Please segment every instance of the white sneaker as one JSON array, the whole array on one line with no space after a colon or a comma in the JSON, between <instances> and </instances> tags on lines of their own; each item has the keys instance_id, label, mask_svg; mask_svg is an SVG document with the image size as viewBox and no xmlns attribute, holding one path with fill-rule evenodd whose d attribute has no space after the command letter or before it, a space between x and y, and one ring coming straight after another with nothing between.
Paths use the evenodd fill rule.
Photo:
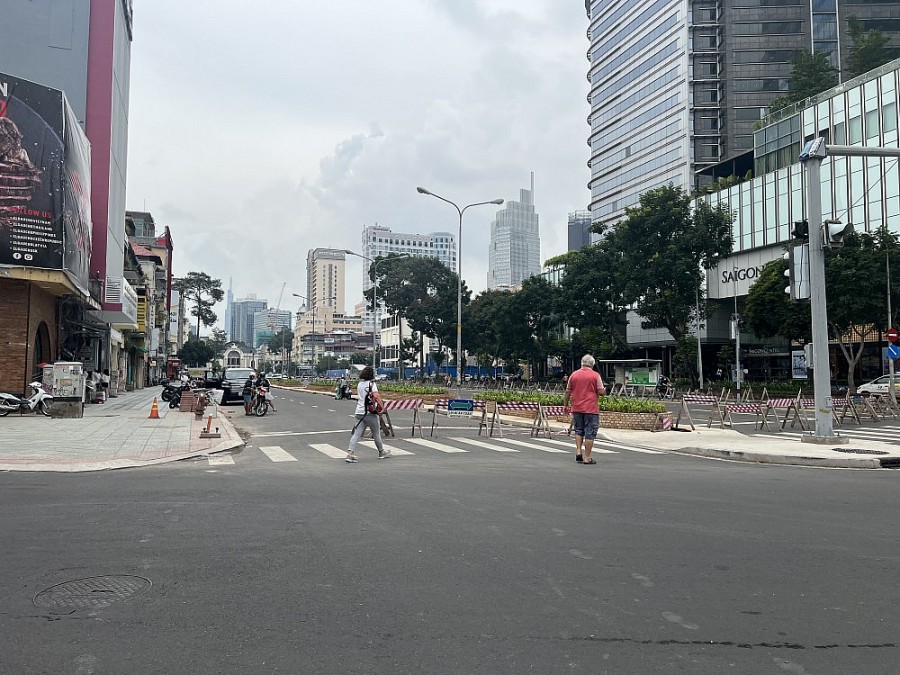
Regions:
<instances>
[{"instance_id":1,"label":"white sneaker","mask_svg":"<svg viewBox=\"0 0 900 675\"><path fill-rule=\"evenodd\" d=\"M391 450L389 449L384 449L380 451L379 452L378 459L382 459L389 458L391 455Z\"/></svg>"},{"instance_id":2,"label":"white sneaker","mask_svg":"<svg viewBox=\"0 0 900 675\"><path fill-rule=\"evenodd\" d=\"M358 458L354 455L349 455L351 456L346 457L345 462L350 463L354 463L358 462Z\"/></svg>"}]
</instances>

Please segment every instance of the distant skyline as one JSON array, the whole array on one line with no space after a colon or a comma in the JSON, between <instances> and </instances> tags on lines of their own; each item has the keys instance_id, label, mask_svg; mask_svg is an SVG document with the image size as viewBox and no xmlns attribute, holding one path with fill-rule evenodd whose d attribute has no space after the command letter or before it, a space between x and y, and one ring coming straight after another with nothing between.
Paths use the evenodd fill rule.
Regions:
<instances>
[{"instance_id":1,"label":"distant skyline","mask_svg":"<svg viewBox=\"0 0 900 675\"><path fill-rule=\"evenodd\" d=\"M541 188L535 206L541 217L542 261L566 250L567 213L588 207L587 19L583 3L552 0L415 0L250 3L221 0L211 12L208 3L135 2L130 98L127 208L151 212L159 228L169 225L174 239L174 274L203 271L231 286L236 299L252 293L273 303L286 283L283 308L295 312L302 302L291 293L306 294L305 255L313 247L359 250L363 227L377 223L398 232L422 233L458 230L458 215L451 206L416 192L418 184L461 205L498 198L516 200L532 169ZM476 293L486 288L489 226L498 209L480 206L465 213L461 255L463 278ZM361 297L364 260L347 257L345 312L351 312ZM219 327L224 326L225 302L215 306Z\"/></svg>"}]
</instances>

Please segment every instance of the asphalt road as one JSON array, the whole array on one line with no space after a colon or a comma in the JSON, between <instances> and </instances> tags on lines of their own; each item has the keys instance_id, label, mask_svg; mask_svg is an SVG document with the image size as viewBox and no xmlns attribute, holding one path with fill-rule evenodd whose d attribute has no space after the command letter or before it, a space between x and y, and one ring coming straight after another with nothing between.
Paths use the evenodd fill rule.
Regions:
<instances>
[{"instance_id":1,"label":"asphalt road","mask_svg":"<svg viewBox=\"0 0 900 675\"><path fill-rule=\"evenodd\" d=\"M595 467L578 466L564 446L537 442L543 449L508 442L533 443L526 434L491 440L486 448L452 439L478 439L471 421L443 422L434 440L450 452L399 438L389 444L407 452L379 462L370 441L360 448L361 462L350 466L326 448L346 448L353 404L306 393L278 397L279 412L263 418L246 417L233 405L236 425L251 435L246 449L225 457L87 475L2 474L0 487L0 673L150 674L165 673L896 673L900 662L896 581L900 570L897 474L890 471L850 471L750 465L616 448L598 454Z\"/></svg>"}]
</instances>

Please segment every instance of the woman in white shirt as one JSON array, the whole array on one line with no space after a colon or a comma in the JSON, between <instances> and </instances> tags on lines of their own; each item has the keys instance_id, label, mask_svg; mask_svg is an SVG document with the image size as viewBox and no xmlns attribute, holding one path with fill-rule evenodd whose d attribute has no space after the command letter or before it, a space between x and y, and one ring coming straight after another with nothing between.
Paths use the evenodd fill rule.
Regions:
<instances>
[{"instance_id":1,"label":"woman in white shirt","mask_svg":"<svg viewBox=\"0 0 900 675\"><path fill-rule=\"evenodd\" d=\"M357 394L358 398L355 413L356 423L349 444L345 461L349 463L356 463L358 459L355 453L356 444L367 426L371 430L378 452L378 459L390 457L390 450L384 450L380 429L380 419L378 413L366 411L366 404L367 394L372 401L380 401L376 384L374 369L368 365L360 374L360 380L357 387Z\"/></svg>"}]
</instances>

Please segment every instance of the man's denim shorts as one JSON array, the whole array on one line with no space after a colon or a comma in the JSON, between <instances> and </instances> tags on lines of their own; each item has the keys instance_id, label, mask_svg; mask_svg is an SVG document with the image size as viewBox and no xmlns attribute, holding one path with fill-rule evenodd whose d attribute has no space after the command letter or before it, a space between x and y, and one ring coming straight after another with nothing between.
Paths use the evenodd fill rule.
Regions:
<instances>
[{"instance_id":1,"label":"man's denim shorts","mask_svg":"<svg viewBox=\"0 0 900 675\"><path fill-rule=\"evenodd\" d=\"M575 412L573 416L575 435L580 436L588 440L595 440L599 427L599 413L579 413Z\"/></svg>"}]
</instances>

